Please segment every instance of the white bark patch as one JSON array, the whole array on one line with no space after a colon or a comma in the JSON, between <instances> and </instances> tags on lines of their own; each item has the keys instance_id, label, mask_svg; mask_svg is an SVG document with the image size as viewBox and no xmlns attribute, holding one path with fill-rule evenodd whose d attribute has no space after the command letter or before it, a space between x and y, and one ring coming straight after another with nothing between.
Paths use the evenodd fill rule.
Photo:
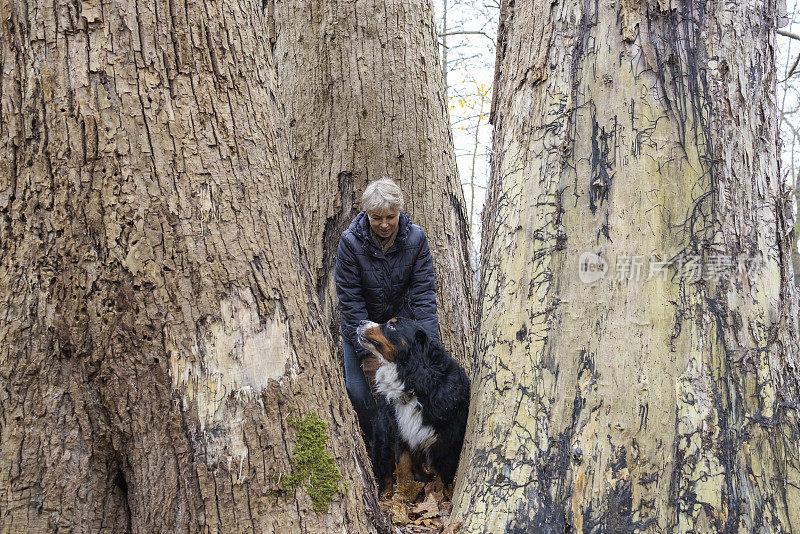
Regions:
<instances>
[{"instance_id":1,"label":"white bark patch","mask_svg":"<svg viewBox=\"0 0 800 534\"><path fill-rule=\"evenodd\" d=\"M190 348L170 346L174 341L167 332L166 340L170 358L170 371L173 389L179 392L185 409L196 403L202 428L224 424L228 418L223 408L226 400L235 394L237 398L244 394L257 396L267 386L270 379L281 380L286 376L294 376L297 371L297 360L290 343L288 326L279 307L271 317L261 318L254 296L250 290L238 290L220 302L219 312L200 329L194 345Z\"/></svg>"}]
</instances>

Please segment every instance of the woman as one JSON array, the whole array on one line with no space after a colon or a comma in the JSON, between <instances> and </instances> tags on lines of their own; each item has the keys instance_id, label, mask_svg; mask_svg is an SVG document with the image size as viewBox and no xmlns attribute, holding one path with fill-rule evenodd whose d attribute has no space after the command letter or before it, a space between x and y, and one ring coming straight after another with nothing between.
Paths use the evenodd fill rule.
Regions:
<instances>
[{"instance_id":1,"label":"woman","mask_svg":"<svg viewBox=\"0 0 800 534\"><path fill-rule=\"evenodd\" d=\"M356 328L363 319L383 323L393 317L404 316L420 322L431 337L438 340L438 320L436 304L433 261L425 233L419 226L412 224L410 216L403 212L404 200L400 189L390 178L382 178L368 185L362 196L363 211L357 215L339 241L335 274L337 293L340 305L346 384L347 391L356 412L367 443L371 441L374 401L361 364L368 352L359 345L356 338Z\"/></svg>"}]
</instances>

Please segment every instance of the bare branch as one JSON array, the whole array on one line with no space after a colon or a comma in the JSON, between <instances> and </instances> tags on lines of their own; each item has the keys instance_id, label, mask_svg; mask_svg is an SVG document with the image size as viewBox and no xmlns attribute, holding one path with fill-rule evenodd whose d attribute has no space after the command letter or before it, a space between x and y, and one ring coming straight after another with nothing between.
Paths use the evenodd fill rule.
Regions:
<instances>
[{"instance_id":1,"label":"bare branch","mask_svg":"<svg viewBox=\"0 0 800 534\"><path fill-rule=\"evenodd\" d=\"M494 45L495 39L491 36L485 32L481 31L451 31L453 32L439 33L438 36L440 37L444 37L456 35L481 35L485 37L490 40Z\"/></svg>"},{"instance_id":2,"label":"bare branch","mask_svg":"<svg viewBox=\"0 0 800 534\"><path fill-rule=\"evenodd\" d=\"M791 38L796 40L800 40L800 35L794 33L779 29L776 29L776 33L783 36Z\"/></svg>"},{"instance_id":3,"label":"bare branch","mask_svg":"<svg viewBox=\"0 0 800 534\"><path fill-rule=\"evenodd\" d=\"M800 62L800 53L797 58L793 64L789 72L785 78L778 83L783 83L790 79L794 73L797 67Z\"/></svg>"}]
</instances>

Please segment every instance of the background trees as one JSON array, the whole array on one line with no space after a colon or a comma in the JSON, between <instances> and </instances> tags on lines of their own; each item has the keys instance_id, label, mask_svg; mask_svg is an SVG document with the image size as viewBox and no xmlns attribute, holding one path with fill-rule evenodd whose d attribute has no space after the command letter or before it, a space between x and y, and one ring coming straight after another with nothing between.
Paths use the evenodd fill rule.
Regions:
<instances>
[{"instance_id":1,"label":"background trees","mask_svg":"<svg viewBox=\"0 0 800 534\"><path fill-rule=\"evenodd\" d=\"M477 272L480 262L480 217L489 178L489 153L491 142L491 130L489 118L495 57L495 43L499 2L492 0L483 0L479 2L464 2L460 0L441 0L435 2L441 56L450 114L450 122L454 140L456 158L466 201L469 224L470 254L473 270Z\"/></svg>"},{"instance_id":2,"label":"background trees","mask_svg":"<svg viewBox=\"0 0 800 534\"><path fill-rule=\"evenodd\" d=\"M778 30L778 52L776 58L776 73L778 77L777 91L778 95L778 124L782 145L782 176L785 182L792 187L794 211L797 215L800 204L800 190L797 178L798 170L798 158L800 158L800 112L800 99L800 86L797 82L799 73L798 48L800 37L796 31L797 26L794 22L798 9L797 1L790 0L788 3L789 11L779 24L784 27ZM800 234L799 220L796 215L792 258L796 285L800 284L800 255L797 238Z\"/></svg>"},{"instance_id":3,"label":"background trees","mask_svg":"<svg viewBox=\"0 0 800 534\"><path fill-rule=\"evenodd\" d=\"M274 5L274 41L279 92L286 111L291 158L297 171L296 189L301 209L303 236L317 284L317 291L337 340L339 336L333 270L339 237L360 210L360 196L368 182L386 175L396 179L406 195L406 211L426 230L435 261L441 342L465 365L472 354L474 328L467 237L468 218L457 173L430 0L394 0L377 4L353 0L341 0L323 4L302 0L277 0Z\"/></svg>"},{"instance_id":4,"label":"background trees","mask_svg":"<svg viewBox=\"0 0 800 534\"><path fill-rule=\"evenodd\" d=\"M483 272L477 354L481 355L474 383L470 433L456 490L454 515L468 532L583 529L713 531L730 529L788 531L798 526L797 375L797 295L790 276L791 233L789 197L778 172L773 62L775 12L762 4L713 2L558 3L531 0L502 4L493 114L495 128L493 177L483 228ZM589 264L609 267L605 276L589 278L578 269Z\"/></svg>"}]
</instances>

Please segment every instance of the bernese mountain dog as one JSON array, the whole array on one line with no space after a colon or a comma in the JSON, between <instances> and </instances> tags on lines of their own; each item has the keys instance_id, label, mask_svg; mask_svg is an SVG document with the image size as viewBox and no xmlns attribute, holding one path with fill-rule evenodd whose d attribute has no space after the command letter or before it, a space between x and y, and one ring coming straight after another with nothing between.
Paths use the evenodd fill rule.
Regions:
<instances>
[{"instance_id":1,"label":"bernese mountain dog","mask_svg":"<svg viewBox=\"0 0 800 534\"><path fill-rule=\"evenodd\" d=\"M377 413L375 419L370 453L380 493L384 491L391 480L395 462L409 452L417 460L425 463L439 475L447 487L454 479L465 434L470 396L470 382L465 372L438 342L430 338L419 323L405 318L393 318L384 325L362 320L357 330L359 343L379 358L380 366L375 373L375 386L377 393Z\"/></svg>"}]
</instances>

